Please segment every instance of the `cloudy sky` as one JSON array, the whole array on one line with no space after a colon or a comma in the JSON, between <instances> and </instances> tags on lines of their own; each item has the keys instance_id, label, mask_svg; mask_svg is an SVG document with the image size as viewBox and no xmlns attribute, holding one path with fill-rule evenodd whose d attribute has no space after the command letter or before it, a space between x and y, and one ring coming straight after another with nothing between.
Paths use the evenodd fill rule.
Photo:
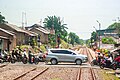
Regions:
<instances>
[{"instance_id":1,"label":"cloudy sky","mask_svg":"<svg viewBox=\"0 0 120 80\"><path fill-rule=\"evenodd\" d=\"M36 23L38 23L42 20L43 23L45 17L46 18L48 16L53 16L53 15L61 17L64 21L65 24L66 22L68 29L69 27L68 31L70 31L74 32L82 39L86 39L90 38L91 32L96 30L95 29L99 29L99 28L98 24L96 20L98 20L99 21L101 25L101 29L105 29L106 28L111 24L115 22L120 16L120 0L0 0L0 12L5 16L7 21L12 24L14 24L20 26L22 25L22 12L25 12L26 14L27 20L27 24L28 26L32 25ZM94 25L95 27L94 29L93 27Z\"/></svg>"}]
</instances>

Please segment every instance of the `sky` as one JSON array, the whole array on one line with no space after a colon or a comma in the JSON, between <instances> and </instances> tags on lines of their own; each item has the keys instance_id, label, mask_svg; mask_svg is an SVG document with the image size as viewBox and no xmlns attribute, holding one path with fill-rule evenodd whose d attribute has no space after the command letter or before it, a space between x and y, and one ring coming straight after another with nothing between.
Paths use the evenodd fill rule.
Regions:
<instances>
[{"instance_id":1,"label":"sky","mask_svg":"<svg viewBox=\"0 0 120 80\"><path fill-rule=\"evenodd\" d=\"M39 23L44 21L44 18L47 18L47 16L54 16L54 15L61 18L67 26L68 28L68 32L73 32L77 34L80 38L81 39L89 39L91 35L91 31L92 32L99 29L99 24L100 22L101 26L100 29L105 29L110 25L116 21L120 15L120 0L0 0L0 11L3 16L5 16L6 20L10 23L18 26L22 26L22 13L26 13L27 25L28 26L30 26L37 23L39 24ZM25 19L25 14L24 17L23 19ZM42 22L41 25L43 25ZM99 21L99 23L98 22L96 21Z\"/></svg>"}]
</instances>

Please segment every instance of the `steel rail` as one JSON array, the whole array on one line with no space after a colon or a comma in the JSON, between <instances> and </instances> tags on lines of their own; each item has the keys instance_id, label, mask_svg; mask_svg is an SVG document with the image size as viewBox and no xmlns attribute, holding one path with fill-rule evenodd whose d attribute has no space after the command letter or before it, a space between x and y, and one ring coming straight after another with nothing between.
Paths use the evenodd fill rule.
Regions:
<instances>
[{"instance_id":1,"label":"steel rail","mask_svg":"<svg viewBox=\"0 0 120 80\"><path fill-rule=\"evenodd\" d=\"M93 60L93 57L89 50L86 48L88 58L90 65L92 60L90 59L92 58Z\"/></svg>"},{"instance_id":2,"label":"steel rail","mask_svg":"<svg viewBox=\"0 0 120 80\"><path fill-rule=\"evenodd\" d=\"M81 76L81 72L82 68L80 67L78 72L76 80L80 80Z\"/></svg>"},{"instance_id":3,"label":"steel rail","mask_svg":"<svg viewBox=\"0 0 120 80\"><path fill-rule=\"evenodd\" d=\"M38 76L42 74L49 69L49 67L45 69L38 74L36 75L32 78L30 79L33 80L38 77Z\"/></svg>"},{"instance_id":4,"label":"steel rail","mask_svg":"<svg viewBox=\"0 0 120 80\"><path fill-rule=\"evenodd\" d=\"M0 66L0 68L2 68L8 65L9 63L5 64L4 64Z\"/></svg>"},{"instance_id":5,"label":"steel rail","mask_svg":"<svg viewBox=\"0 0 120 80\"><path fill-rule=\"evenodd\" d=\"M92 76L92 80L97 80L97 79L95 75L94 71L91 67L90 69L91 75Z\"/></svg>"},{"instance_id":6,"label":"steel rail","mask_svg":"<svg viewBox=\"0 0 120 80\"><path fill-rule=\"evenodd\" d=\"M28 73L37 69L38 68L34 68L30 70L17 77L12 80L17 80L22 77L26 75Z\"/></svg>"},{"instance_id":7,"label":"steel rail","mask_svg":"<svg viewBox=\"0 0 120 80\"><path fill-rule=\"evenodd\" d=\"M32 71L34 71L38 68L34 68L30 70L19 76L13 79L13 80L17 80L23 77L27 74L31 72ZM29 80L33 80L43 73L49 69L49 67L41 71L36 75Z\"/></svg>"}]
</instances>

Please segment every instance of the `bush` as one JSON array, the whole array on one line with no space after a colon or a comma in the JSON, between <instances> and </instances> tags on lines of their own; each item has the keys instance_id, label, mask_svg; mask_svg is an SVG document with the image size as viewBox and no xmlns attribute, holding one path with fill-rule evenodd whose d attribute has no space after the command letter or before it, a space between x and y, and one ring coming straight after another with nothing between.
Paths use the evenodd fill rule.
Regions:
<instances>
[{"instance_id":1,"label":"bush","mask_svg":"<svg viewBox=\"0 0 120 80\"><path fill-rule=\"evenodd\" d=\"M46 50L45 45L40 45L40 48L43 52L43 54Z\"/></svg>"},{"instance_id":2,"label":"bush","mask_svg":"<svg viewBox=\"0 0 120 80\"><path fill-rule=\"evenodd\" d=\"M69 48L68 42L67 44L64 40L61 39L61 42L60 47L63 48Z\"/></svg>"},{"instance_id":3,"label":"bush","mask_svg":"<svg viewBox=\"0 0 120 80\"><path fill-rule=\"evenodd\" d=\"M102 38L102 43L105 44L116 44L116 42L110 37L104 37L106 38Z\"/></svg>"}]
</instances>

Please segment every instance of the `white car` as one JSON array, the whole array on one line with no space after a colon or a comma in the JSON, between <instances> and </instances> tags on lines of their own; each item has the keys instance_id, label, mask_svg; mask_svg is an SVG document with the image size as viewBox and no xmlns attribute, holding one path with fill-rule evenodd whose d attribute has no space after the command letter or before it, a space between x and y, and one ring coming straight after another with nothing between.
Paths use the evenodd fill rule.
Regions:
<instances>
[{"instance_id":1,"label":"white car","mask_svg":"<svg viewBox=\"0 0 120 80\"><path fill-rule=\"evenodd\" d=\"M78 64L76 65L81 65L83 63L87 62L88 60L87 56L82 54L79 54L72 50L66 49L48 49L48 53L46 55L45 54L43 58L45 62L52 62L50 63L54 65L57 64L59 62L72 62Z\"/></svg>"}]
</instances>

